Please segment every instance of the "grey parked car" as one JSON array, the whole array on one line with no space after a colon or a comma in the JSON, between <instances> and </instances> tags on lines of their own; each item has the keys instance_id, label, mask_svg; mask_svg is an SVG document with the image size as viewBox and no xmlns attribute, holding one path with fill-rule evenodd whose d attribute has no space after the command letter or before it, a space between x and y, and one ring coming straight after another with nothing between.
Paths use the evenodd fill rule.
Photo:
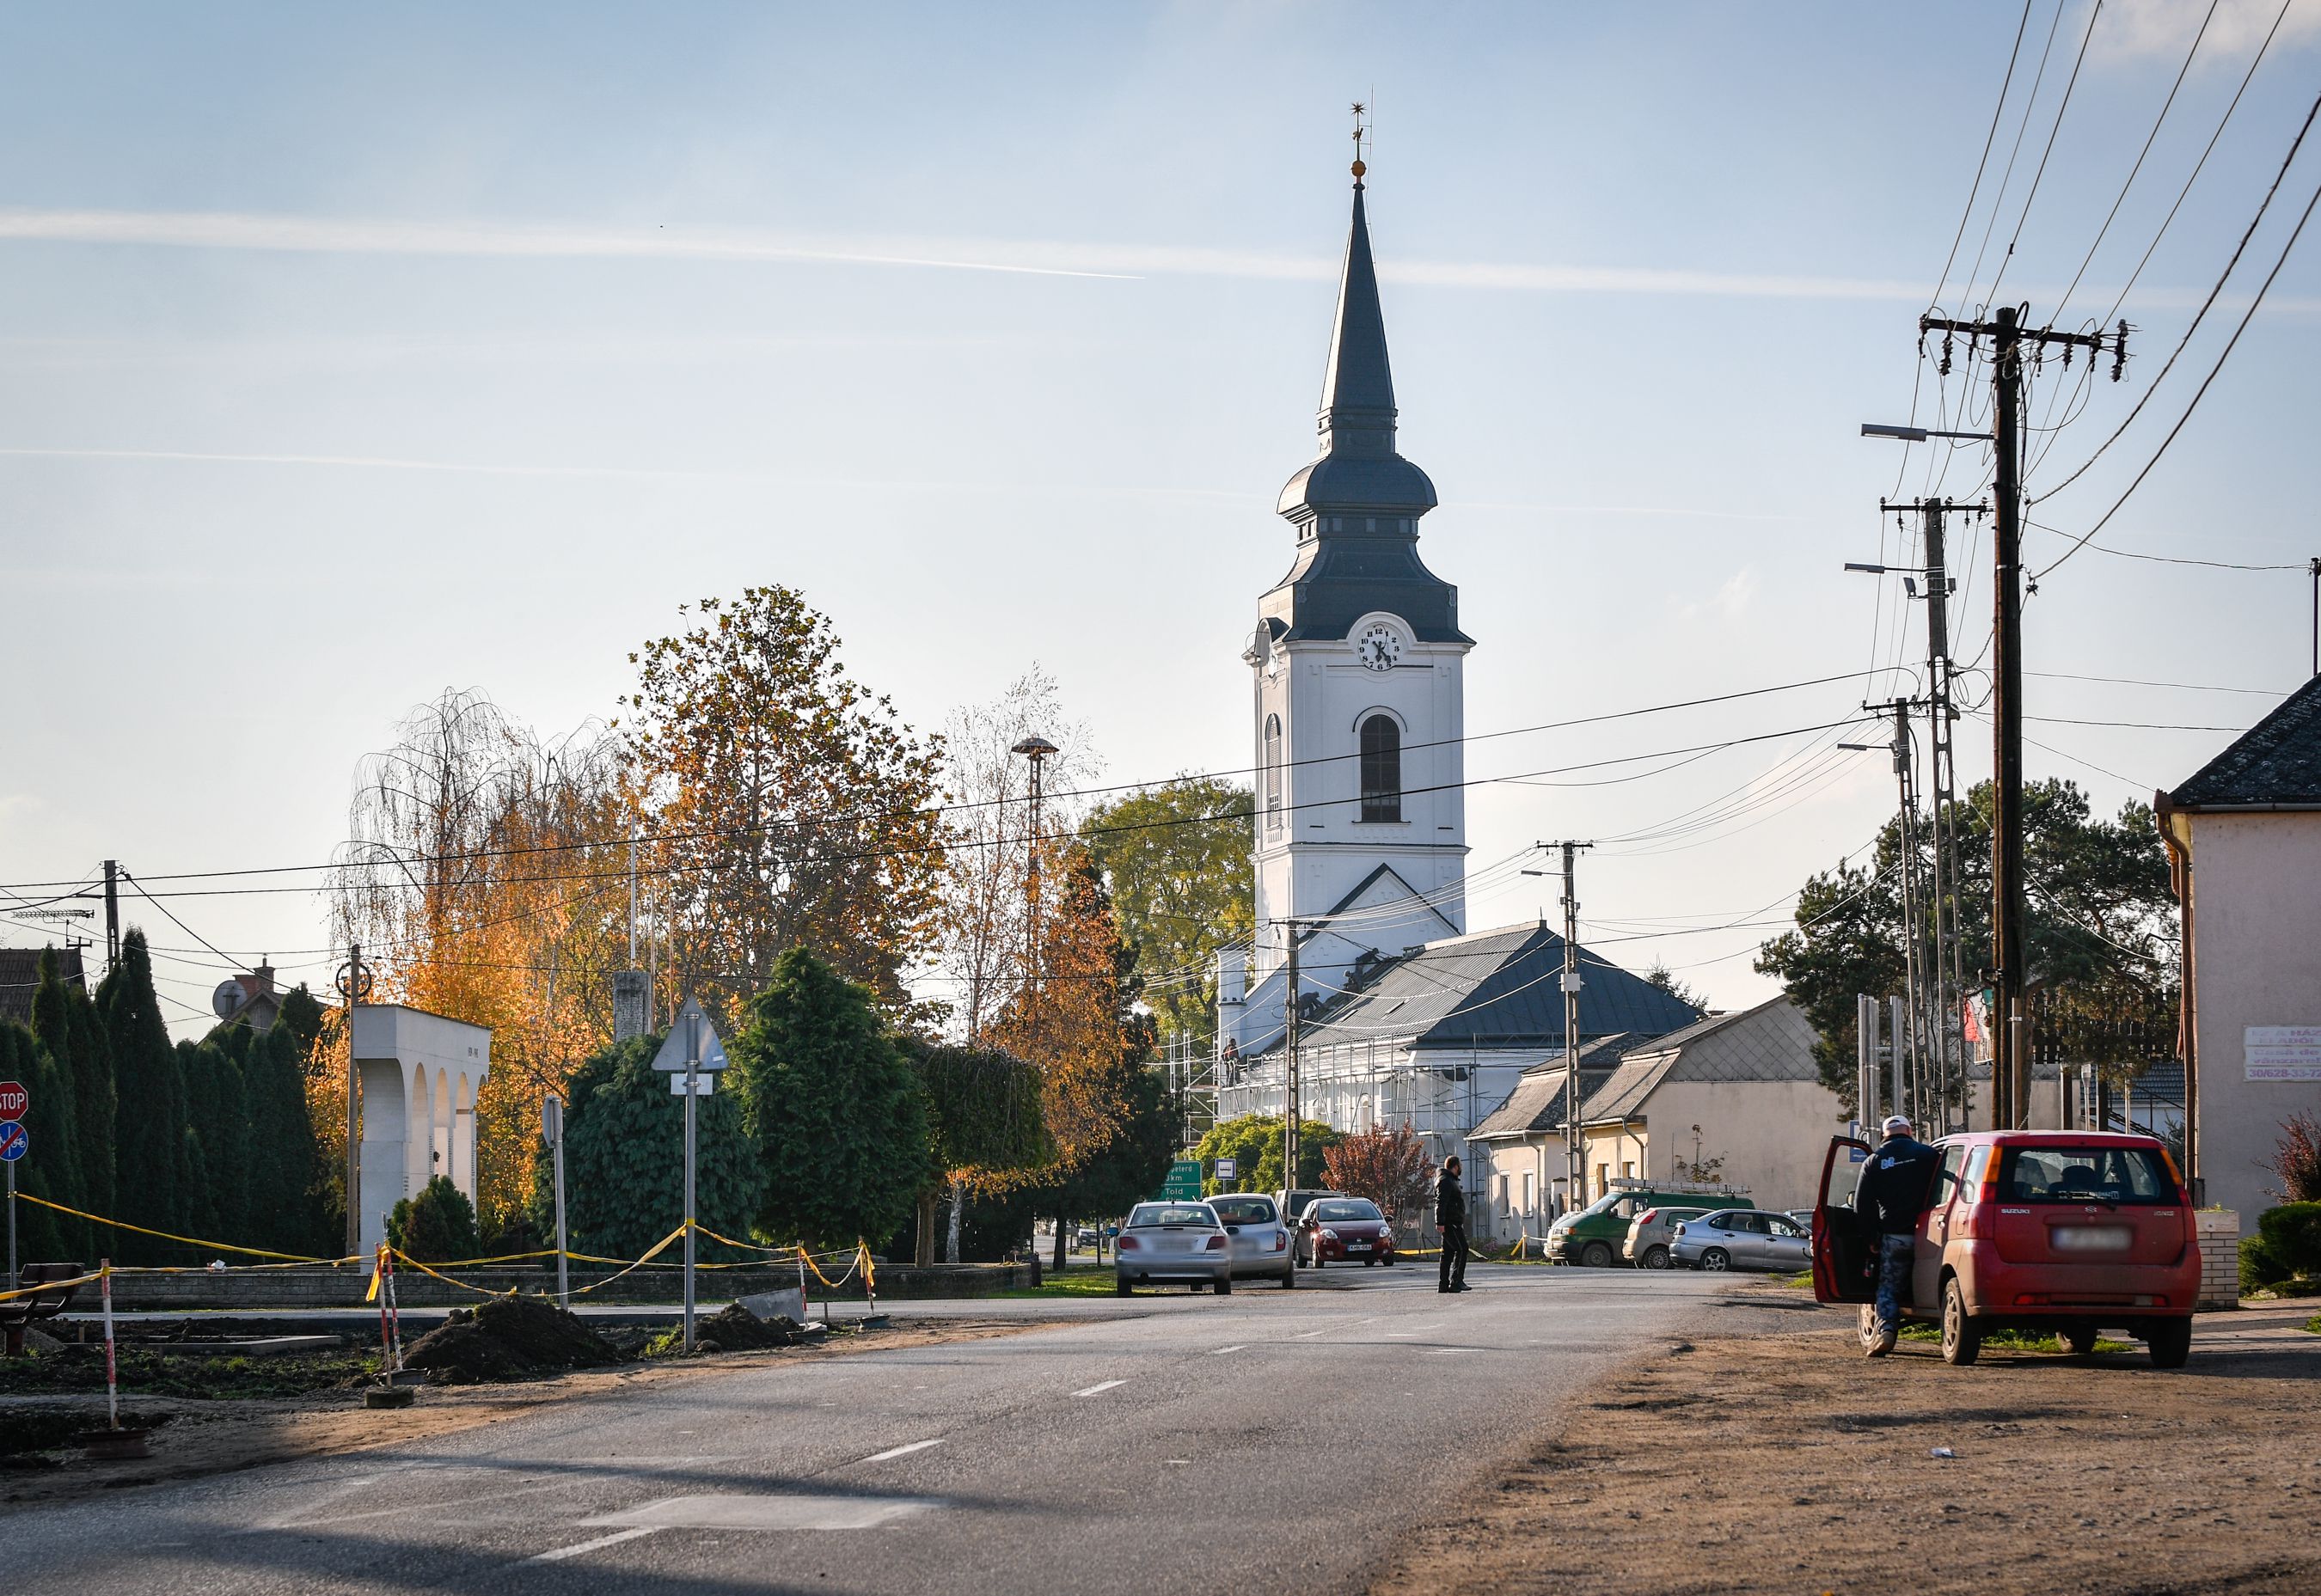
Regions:
<instances>
[{"instance_id":1,"label":"grey parked car","mask_svg":"<svg viewBox=\"0 0 2321 1596\"><path fill-rule=\"evenodd\" d=\"M1810 1233L1784 1213L1752 1210L1724 1210L1679 1222L1670 1247L1671 1260L1678 1265L1711 1271L1735 1270L1789 1271L1812 1267Z\"/></svg>"},{"instance_id":2,"label":"grey parked car","mask_svg":"<svg viewBox=\"0 0 2321 1596\"><path fill-rule=\"evenodd\" d=\"M1665 1270L1672 1266L1670 1247L1679 1221L1695 1219L1710 1211L1701 1208L1655 1206L1645 1209L1631 1222L1621 1253L1632 1265L1650 1270Z\"/></svg>"},{"instance_id":3,"label":"grey parked car","mask_svg":"<svg viewBox=\"0 0 2321 1596\"><path fill-rule=\"evenodd\" d=\"M1261 1194L1225 1194L1208 1199L1206 1204L1224 1224L1227 1232L1233 1277L1271 1279L1286 1289L1296 1286L1295 1255L1288 1229L1282 1224L1273 1198Z\"/></svg>"},{"instance_id":4,"label":"grey parked car","mask_svg":"<svg viewBox=\"0 0 2321 1596\"><path fill-rule=\"evenodd\" d=\"M1231 1292L1233 1260L1227 1230L1211 1206L1206 1202L1154 1202L1137 1204L1120 1230L1115 1251L1115 1278L1118 1295L1130 1295L1135 1284L1182 1283L1196 1290L1208 1284L1220 1295Z\"/></svg>"}]
</instances>

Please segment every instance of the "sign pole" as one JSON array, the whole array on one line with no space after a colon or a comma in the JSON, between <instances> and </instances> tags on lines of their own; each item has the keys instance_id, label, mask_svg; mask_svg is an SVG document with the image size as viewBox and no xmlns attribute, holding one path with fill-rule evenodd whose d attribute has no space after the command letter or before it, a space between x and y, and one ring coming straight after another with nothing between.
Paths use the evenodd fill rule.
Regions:
<instances>
[{"instance_id":1,"label":"sign pole","mask_svg":"<svg viewBox=\"0 0 2321 1596\"><path fill-rule=\"evenodd\" d=\"M697 1029L688 1016L685 1107L683 1220L684 1223L684 1348L688 1355L695 1350L696 1290L696 1238L695 1232L696 1110L700 1049L697 1040Z\"/></svg>"},{"instance_id":2,"label":"sign pole","mask_svg":"<svg viewBox=\"0 0 2321 1596\"><path fill-rule=\"evenodd\" d=\"M7 1214L7 1272L9 1289L13 1291L18 1287L18 1248L14 1163L9 1160L5 1165Z\"/></svg>"},{"instance_id":3,"label":"sign pole","mask_svg":"<svg viewBox=\"0 0 2321 1596\"><path fill-rule=\"evenodd\" d=\"M569 1311L564 1156L562 1145L563 1105L561 1099L551 1094L542 1101L543 1134L552 1154L556 1257L560 1309Z\"/></svg>"}]
</instances>

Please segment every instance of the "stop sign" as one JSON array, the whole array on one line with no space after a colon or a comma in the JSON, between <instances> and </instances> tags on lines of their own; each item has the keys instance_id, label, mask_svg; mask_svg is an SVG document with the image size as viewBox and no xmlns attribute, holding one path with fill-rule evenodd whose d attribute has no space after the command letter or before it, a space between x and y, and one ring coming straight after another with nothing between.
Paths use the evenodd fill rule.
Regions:
<instances>
[{"instance_id":1,"label":"stop sign","mask_svg":"<svg viewBox=\"0 0 2321 1596\"><path fill-rule=\"evenodd\" d=\"M13 1120L22 1119L29 1108L29 1094L21 1084L13 1081L0 1082L0 1120Z\"/></svg>"}]
</instances>

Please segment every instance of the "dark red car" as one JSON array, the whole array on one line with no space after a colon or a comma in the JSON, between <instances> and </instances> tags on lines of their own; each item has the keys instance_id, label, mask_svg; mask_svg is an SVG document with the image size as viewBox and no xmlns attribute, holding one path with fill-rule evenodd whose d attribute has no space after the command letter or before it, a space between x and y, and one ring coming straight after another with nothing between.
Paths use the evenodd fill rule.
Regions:
<instances>
[{"instance_id":1,"label":"dark red car","mask_svg":"<svg viewBox=\"0 0 2321 1596\"><path fill-rule=\"evenodd\" d=\"M2186 1363L2201 1274L2193 1206L2163 1145L2150 1136L2086 1131L2002 1131L1958 1134L1934 1144L1941 1156L1916 1238L1912 1300L1903 1305L1904 1319L1941 1325L1943 1356L1952 1364L1971 1364L1987 1332L2008 1327L2057 1335L2078 1354L2092 1350L2099 1328L2120 1328L2144 1341L2157 1367L2178 1368ZM1869 1303L1876 1291L1876 1237L1850 1205L1854 1176L1872 1152L1866 1143L1839 1137L1831 1143L1812 1229L1816 1296L1823 1302Z\"/></svg>"},{"instance_id":2,"label":"dark red car","mask_svg":"<svg viewBox=\"0 0 2321 1596\"><path fill-rule=\"evenodd\" d=\"M1307 1204L1298 1227L1297 1263L1318 1268L1329 1262L1361 1262L1366 1265L1395 1263L1395 1240L1391 1225L1375 1203L1364 1198L1321 1197Z\"/></svg>"}]
</instances>

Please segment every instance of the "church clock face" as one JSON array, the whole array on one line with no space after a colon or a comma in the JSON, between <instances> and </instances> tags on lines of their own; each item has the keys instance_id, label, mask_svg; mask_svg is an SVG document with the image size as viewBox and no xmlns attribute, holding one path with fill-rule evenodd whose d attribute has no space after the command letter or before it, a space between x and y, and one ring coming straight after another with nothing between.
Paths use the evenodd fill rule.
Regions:
<instances>
[{"instance_id":1,"label":"church clock face","mask_svg":"<svg viewBox=\"0 0 2321 1596\"><path fill-rule=\"evenodd\" d=\"M1373 624L1359 635L1355 645L1359 663L1365 668L1376 672L1388 672L1399 663L1403 648L1401 639L1392 629L1383 624Z\"/></svg>"}]
</instances>

